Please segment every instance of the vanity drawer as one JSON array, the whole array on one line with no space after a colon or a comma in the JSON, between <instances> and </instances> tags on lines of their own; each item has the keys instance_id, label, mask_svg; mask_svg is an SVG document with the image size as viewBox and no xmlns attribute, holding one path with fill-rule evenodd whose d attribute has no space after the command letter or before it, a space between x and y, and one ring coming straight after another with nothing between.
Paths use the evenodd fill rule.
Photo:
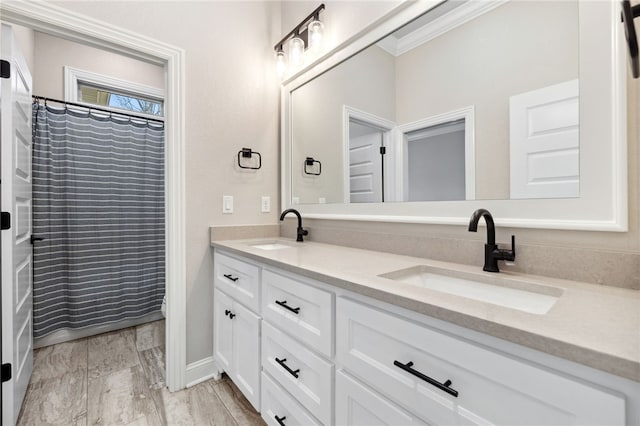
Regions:
<instances>
[{"instance_id":1,"label":"vanity drawer","mask_svg":"<svg viewBox=\"0 0 640 426\"><path fill-rule=\"evenodd\" d=\"M292 395L312 414L322 422L327 425L332 423L332 391L333 365L323 359L265 321L263 321L262 336L262 362L263 370L267 372L286 390Z\"/></svg>"},{"instance_id":2,"label":"vanity drawer","mask_svg":"<svg viewBox=\"0 0 640 426\"><path fill-rule=\"evenodd\" d=\"M336 425L353 426L379 426L426 425L420 419L404 410L361 383L346 374L341 370L336 373L336 399L335 403L336 417Z\"/></svg>"},{"instance_id":3,"label":"vanity drawer","mask_svg":"<svg viewBox=\"0 0 640 426\"><path fill-rule=\"evenodd\" d=\"M255 312L259 313L260 306L259 301L259 267L254 265L231 257L216 251L214 258L214 283L216 287Z\"/></svg>"},{"instance_id":4,"label":"vanity drawer","mask_svg":"<svg viewBox=\"0 0 640 426\"><path fill-rule=\"evenodd\" d=\"M290 335L330 358L333 354L333 331L334 321L333 294L308 285L301 281L280 275L264 269L262 276L263 287L262 306L263 317Z\"/></svg>"},{"instance_id":5,"label":"vanity drawer","mask_svg":"<svg viewBox=\"0 0 640 426\"><path fill-rule=\"evenodd\" d=\"M271 426L281 426L277 419L278 419L287 426L322 426L319 422L268 375L262 372L262 392L261 405L262 409L261 414L266 423Z\"/></svg>"},{"instance_id":6,"label":"vanity drawer","mask_svg":"<svg viewBox=\"0 0 640 426\"><path fill-rule=\"evenodd\" d=\"M499 353L393 314L346 299L338 298L336 309L336 360L337 364L382 394L430 423L445 424L625 424L625 402L623 397L524 361Z\"/></svg>"}]
</instances>

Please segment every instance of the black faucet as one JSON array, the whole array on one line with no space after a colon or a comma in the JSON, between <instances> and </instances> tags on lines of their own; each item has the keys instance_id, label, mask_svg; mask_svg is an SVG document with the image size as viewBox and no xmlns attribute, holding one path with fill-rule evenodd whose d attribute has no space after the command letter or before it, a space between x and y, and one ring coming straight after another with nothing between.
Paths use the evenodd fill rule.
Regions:
<instances>
[{"instance_id":1,"label":"black faucet","mask_svg":"<svg viewBox=\"0 0 640 426\"><path fill-rule=\"evenodd\" d=\"M298 220L297 233L297 237L296 241L299 242L303 242L303 236L304 236L308 235L308 231L302 228L302 218L300 214L297 210L293 209L288 209L284 211L283 211L280 216L280 221L283 221L285 217L288 213L292 213L296 215Z\"/></svg>"},{"instance_id":2,"label":"black faucet","mask_svg":"<svg viewBox=\"0 0 640 426\"><path fill-rule=\"evenodd\" d=\"M485 260L483 270L489 272L499 272L497 261L499 260L514 261L516 256L515 249L515 236L512 234L512 246L511 250L500 250L495 242L495 225L491 213L485 209L477 209L471 216L469 224L468 231L473 232L477 232L478 223L481 217L484 217L487 227L487 242L485 245Z\"/></svg>"}]
</instances>

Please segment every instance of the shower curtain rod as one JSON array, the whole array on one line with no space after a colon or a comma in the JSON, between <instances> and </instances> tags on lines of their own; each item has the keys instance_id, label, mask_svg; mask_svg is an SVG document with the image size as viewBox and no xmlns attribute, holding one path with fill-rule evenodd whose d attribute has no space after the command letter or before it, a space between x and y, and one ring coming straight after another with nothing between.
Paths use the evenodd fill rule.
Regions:
<instances>
[{"instance_id":1,"label":"shower curtain rod","mask_svg":"<svg viewBox=\"0 0 640 426\"><path fill-rule=\"evenodd\" d=\"M160 119L149 118L144 116L123 112L116 111L82 104L65 101L58 100L50 98L34 95L32 95L32 98L37 101L43 100L46 106L46 102L53 102L62 104L72 106L103 112L108 113L111 117L111 114L126 116L138 119L163 123L164 125L164 120Z\"/></svg>"}]
</instances>

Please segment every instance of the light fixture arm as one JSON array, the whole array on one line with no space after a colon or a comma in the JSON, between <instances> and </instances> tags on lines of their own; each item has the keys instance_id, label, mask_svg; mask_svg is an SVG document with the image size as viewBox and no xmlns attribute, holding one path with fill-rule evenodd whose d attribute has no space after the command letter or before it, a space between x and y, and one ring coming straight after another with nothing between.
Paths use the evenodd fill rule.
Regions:
<instances>
[{"instance_id":1,"label":"light fixture arm","mask_svg":"<svg viewBox=\"0 0 640 426\"><path fill-rule=\"evenodd\" d=\"M304 39L306 38L306 32L300 32L301 29L313 19L318 20L320 12L325 9L325 4L323 3L298 24L298 25L277 43L275 44L274 49L276 52L280 50L286 41L290 38L294 36L299 36ZM306 45L306 39L305 42Z\"/></svg>"}]
</instances>

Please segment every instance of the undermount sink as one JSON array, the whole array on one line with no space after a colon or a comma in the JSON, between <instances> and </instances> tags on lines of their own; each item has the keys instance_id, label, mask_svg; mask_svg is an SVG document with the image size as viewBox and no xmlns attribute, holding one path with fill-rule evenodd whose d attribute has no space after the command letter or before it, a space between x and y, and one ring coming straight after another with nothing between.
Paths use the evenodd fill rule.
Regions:
<instances>
[{"instance_id":1,"label":"undermount sink","mask_svg":"<svg viewBox=\"0 0 640 426\"><path fill-rule=\"evenodd\" d=\"M291 246L277 242L263 242L265 243L252 244L251 247L269 251L274 250L278 250L282 249L291 248Z\"/></svg>"},{"instance_id":2,"label":"undermount sink","mask_svg":"<svg viewBox=\"0 0 640 426\"><path fill-rule=\"evenodd\" d=\"M505 307L535 314L546 314L556 302L563 292L561 288L547 286L505 277L501 274L492 277L448 270L421 265L379 275L379 277L390 279L410 285Z\"/></svg>"}]
</instances>

